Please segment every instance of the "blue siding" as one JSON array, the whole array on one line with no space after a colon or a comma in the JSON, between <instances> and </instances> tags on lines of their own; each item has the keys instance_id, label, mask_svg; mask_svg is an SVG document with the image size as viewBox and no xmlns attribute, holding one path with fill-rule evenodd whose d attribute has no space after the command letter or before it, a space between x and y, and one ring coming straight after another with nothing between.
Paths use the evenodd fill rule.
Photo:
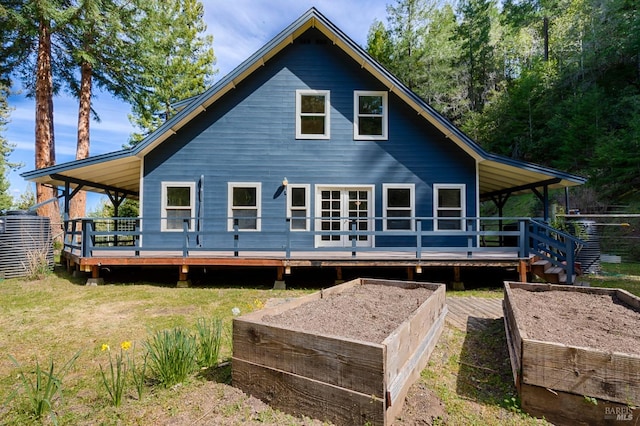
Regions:
<instances>
[{"instance_id":1,"label":"blue siding","mask_svg":"<svg viewBox=\"0 0 640 426\"><path fill-rule=\"evenodd\" d=\"M382 216L382 183L416 183L416 216L433 216L433 183L466 184L467 217L476 215L475 161L393 94L389 93L389 139L385 141L354 141L353 136L353 90L386 90L384 86L317 31L312 29L300 37L181 130L144 158L143 213L144 218L160 217L161 211L161 181L197 182L204 175L205 230L222 231L227 229L227 182L262 182L262 216L281 219L261 223L263 231L284 228L283 218L286 211L286 200L284 195L274 199L273 195L286 175L290 184L311 184L310 213L315 212L313 184L352 184L375 185L375 216ZM295 93L297 89L330 90L331 110L331 140L295 140ZM146 235L144 243L155 244L158 240L167 245L181 243L179 236L167 232L161 236ZM305 233L293 233L296 246L313 247L313 237ZM269 244L280 246L282 242L256 233L255 238L263 246ZM159 220L148 220L143 224L146 230L159 231ZM378 237L376 246L395 243ZM207 245L214 244L216 239L212 237L206 240ZM431 241L430 244L446 244L446 241Z\"/></svg>"}]
</instances>

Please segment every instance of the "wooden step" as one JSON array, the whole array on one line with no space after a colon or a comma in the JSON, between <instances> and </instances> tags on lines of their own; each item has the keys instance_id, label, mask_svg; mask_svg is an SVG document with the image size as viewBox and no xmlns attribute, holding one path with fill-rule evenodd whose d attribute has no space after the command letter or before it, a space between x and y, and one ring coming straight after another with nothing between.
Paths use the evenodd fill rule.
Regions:
<instances>
[{"instance_id":1,"label":"wooden step","mask_svg":"<svg viewBox=\"0 0 640 426\"><path fill-rule=\"evenodd\" d=\"M544 260L537 260L531 264L531 272L536 275L543 278L546 271L551 265L550 261Z\"/></svg>"}]
</instances>

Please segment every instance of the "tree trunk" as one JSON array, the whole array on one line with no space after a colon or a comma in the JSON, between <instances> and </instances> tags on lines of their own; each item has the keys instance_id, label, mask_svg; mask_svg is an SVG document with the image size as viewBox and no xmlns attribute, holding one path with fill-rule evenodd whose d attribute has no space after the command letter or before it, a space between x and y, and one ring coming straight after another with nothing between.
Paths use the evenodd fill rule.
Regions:
<instances>
[{"instance_id":1,"label":"tree trunk","mask_svg":"<svg viewBox=\"0 0 640 426\"><path fill-rule=\"evenodd\" d=\"M89 156L90 140L90 120L91 106L92 84L92 65L86 61L81 64L81 79L79 99L78 124L76 160L87 158ZM70 218L86 217L86 191L80 191L72 198L70 206Z\"/></svg>"},{"instance_id":2,"label":"tree trunk","mask_svg":"<svg viewBox=\"0 0 640 426\"><path fill-rule=\"evenodd\" d=\"M35 131L35 168L39 169L51 166L55 163L55 155L53 121L53 85L51 63L51 40L50 23L42 17L39 27L39 35L37 56L35 98L36 104ZM57 202L49 202L38 209L39 215L50 217L52 226L60 223L59 207ZM40 184L36 184L36 203L42 203L57 196L57 190Z\"/></svg>"}]
</instances>

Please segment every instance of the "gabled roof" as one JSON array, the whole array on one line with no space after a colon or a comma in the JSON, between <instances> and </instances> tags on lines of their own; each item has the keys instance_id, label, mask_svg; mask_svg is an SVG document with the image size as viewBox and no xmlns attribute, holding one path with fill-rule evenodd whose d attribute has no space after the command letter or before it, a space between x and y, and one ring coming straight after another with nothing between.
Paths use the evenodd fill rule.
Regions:
<instances>
[{"instance_id":1,"label":"gabled roof","mask_svg":"<svg viewBox=\"0 0 640 426\"><path fill-rule=\"evenodd\" d=\"M148 153L204 111L290 44L298 37L310 28L316 28L360 65L417 112L421 116L442 132L445 136L476 160L479 165L480 194L481 198L504 192L518 193L533 187L547 185L551 188L579 185L587 182L584 178L552 169L503 157L488 153L420 98L319 12L315 8L311 8L226 76L200 95L186 100L177 113L133 148L61 164L20 174L27 180L61 186L67 180L74 186L81 183L84 189L100 192L108 188L114 190L119 189L131 194L139 192L141 159Z\"/></svg>"}]
</instances>

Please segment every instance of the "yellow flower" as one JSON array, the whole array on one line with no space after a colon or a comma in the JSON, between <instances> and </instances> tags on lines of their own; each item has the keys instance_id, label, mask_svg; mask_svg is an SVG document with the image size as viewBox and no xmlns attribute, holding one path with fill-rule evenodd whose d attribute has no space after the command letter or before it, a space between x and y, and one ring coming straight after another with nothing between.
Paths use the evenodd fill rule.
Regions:
<instances>
[{"instance_id":1,"label":"yellow flower","mask_svg":"<svg viewBox=\"0 0 640 426\"><path fill-rule=\"evenodd\" d=\"M123 341L120 346L121 346L121 349L126 351L127 350L131 348L131 342L129 341Z\"/></svg>"},{"instance_id":2,"label":"yellow flower","mask_svg":"<svg viewBox=\"0 0 640 426\"><path fill-rule=\"evenodd\" d=\"M101 347L102 352L103 351L107 351L111 349L110 348L108 344L107 343L103 343Z\"/></svg>"}]
</instances>

